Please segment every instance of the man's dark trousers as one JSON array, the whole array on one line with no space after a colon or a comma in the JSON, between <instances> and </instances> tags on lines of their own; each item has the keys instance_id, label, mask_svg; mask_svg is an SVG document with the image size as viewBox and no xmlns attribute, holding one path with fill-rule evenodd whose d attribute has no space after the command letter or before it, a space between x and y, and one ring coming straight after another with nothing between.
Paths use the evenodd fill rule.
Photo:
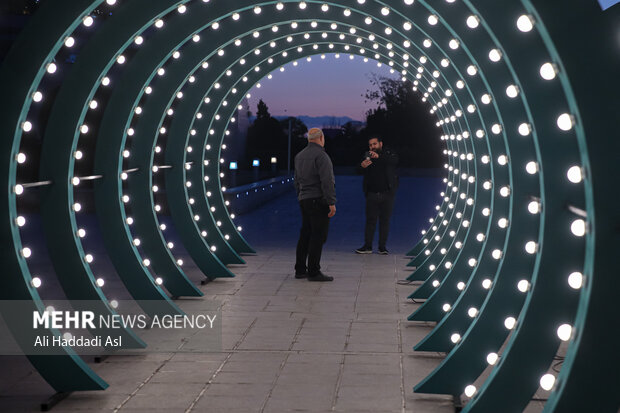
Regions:
<instances>
[{"instance_id":1,"label":"man's dark trousers","mask_svg":"<svg viewBox=\"0 0 620 413\"><path fill-rule=\"evenodd\" d=\"M302 217L302 225L296 253L296 262L295 269L297 273L302 273L307 270L309 276L313 276L318 274L320 270L320 261L322 252L322 248L327 239L329 222L329 208L325 203L322 198L300 200L300 205Z\"/></svg>"},{"instance_id":2,"label":"man's dark trousers","mask_svg":"<svg viewBox=\"0 0 620 413\"><path fill-rule=\"evenodd\" d=\"M365 246L371 247L376 227L377 221L379 221L379 249L385 249L389 231L390 221L394 204L395 190L381 192L368 192L366 195L366 215L365 238Z\"/></svg>"}]
</instances>

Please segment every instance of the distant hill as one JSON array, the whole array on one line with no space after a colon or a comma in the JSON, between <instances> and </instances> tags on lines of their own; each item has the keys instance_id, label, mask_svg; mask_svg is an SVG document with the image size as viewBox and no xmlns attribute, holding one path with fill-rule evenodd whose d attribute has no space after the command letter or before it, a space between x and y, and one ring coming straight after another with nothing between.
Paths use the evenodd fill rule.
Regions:
<instances>
[{"instance_id":1,"label":"distant hill","mask_svg":"<svg viewBox=\"0 0 620 413\"><path fill-rule=\"evenodd\" d=\"M346 116L343 117L325 116L314 117L302 115L297 117L309 128L334 128L345 125L348 121L358 125L363 125L364 123ZM275 116L276 119L281 120L288 118L288 116ZM254 122L255 118L254 116L250 118L250 122Z\"/></svg>"}]
</instances>

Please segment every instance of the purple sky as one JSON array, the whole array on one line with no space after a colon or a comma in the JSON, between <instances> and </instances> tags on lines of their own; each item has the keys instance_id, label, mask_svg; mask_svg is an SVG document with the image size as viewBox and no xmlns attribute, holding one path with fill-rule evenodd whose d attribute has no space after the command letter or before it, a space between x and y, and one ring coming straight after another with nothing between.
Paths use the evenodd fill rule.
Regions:
<instances>
[{"instance_id":1,"label":"purple sky","mask_svg":"<svg viewBox=\"0 0 620 413\"><path fill-rule=\"evenodd\" d=\"M301 115L314 116L348 116L356 120L365 121L365 112L376 105L370 103L366 104L362 95L370 87L369 74L374 73L397 78L398 73L390 74L390 66L377 67L377 62L371 59L366 64L361 56L355 56L354 60L350 60L348 55L341 54L339 59L335 58L334 54L327 54L324 60L317 56L312 56L311 62L307 62L306 58L299 60L298 67L291 63L285 66L285 71L274 70L272 79L265 78L260 81L261 88L254 87L251 91L250 106L251 110L255 114L258 101L262 99L268 106L272 116L288 115L297 116Z\"/></svg>"}]
</instances>

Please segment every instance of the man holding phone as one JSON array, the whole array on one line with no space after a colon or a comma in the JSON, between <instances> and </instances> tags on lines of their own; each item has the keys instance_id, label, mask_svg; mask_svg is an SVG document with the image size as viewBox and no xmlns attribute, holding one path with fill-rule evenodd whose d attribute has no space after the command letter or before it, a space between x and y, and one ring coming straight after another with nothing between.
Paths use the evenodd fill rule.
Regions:
<instances>
[{"instance_id":1,"label":"man holding phone","mask_svg":"<svg viewBox=\"0 0 620 413\"><path fill-rule=\"evenodd\" d=\"M371 254L373 241L377 222L379 220L379 238L378 253L384 255L389 254L386 246L396 190L398 185L398 176L396 170L398 162L398 155L392 151L383 147L383 140L378 137L370 137L369 142L369 150L365 155L361 165L364 174L363 183L363 190L366 197L366 214L365 237L364 245L355 251L359 254Z\"/></svg>"}]
</instances>

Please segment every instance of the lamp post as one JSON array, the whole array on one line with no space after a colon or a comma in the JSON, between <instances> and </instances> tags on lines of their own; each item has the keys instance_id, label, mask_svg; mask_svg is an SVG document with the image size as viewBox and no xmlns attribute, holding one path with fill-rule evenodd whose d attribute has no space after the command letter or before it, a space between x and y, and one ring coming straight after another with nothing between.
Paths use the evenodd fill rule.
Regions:
<instances>
[{"instance_id":1,"label":"lamp post","mask_svg":"<svg viewBox=\"0 0 620 413\"><path fill-rule=\"evenodd\" d=\"M291 171L291 146L292 126L292 119L289 115L288 120L288 145L287 166L287 174L290 175ZM284 112L287 113L287 111L285 108Z\"/></svg>"}]
</instances>

